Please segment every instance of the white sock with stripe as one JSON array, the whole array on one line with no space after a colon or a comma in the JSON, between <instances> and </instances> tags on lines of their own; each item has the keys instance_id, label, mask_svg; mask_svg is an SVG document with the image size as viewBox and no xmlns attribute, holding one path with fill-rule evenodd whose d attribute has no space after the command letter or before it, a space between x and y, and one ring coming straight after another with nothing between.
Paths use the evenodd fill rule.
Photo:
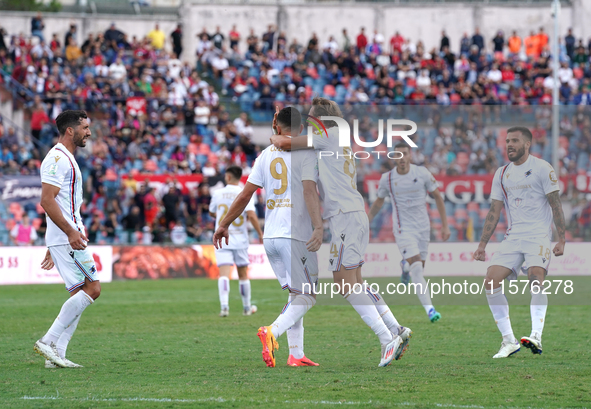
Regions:
<instances>
[{"instance_id":1,"label":"white sock with stripe","mask_svg":"<svg viewBox=\"0 0 591 409\"><path fill-rule=\"evenodd\" d=\"M81 315L85 308L94 302L94 300L82 290L81 290L68 299L63 305L58 316L48 331L41 340L45 344L57 343L60 337L68 326L69 326Z\"/></svg>"},{"instance_id":2,"label":"white sock with stripe","mask_svg":"<svg viewBox=\"0 0 591 409\"><path fill-rule=\"evenodd\" d=\"M244 309L252 307L251 306L251 287L250 280L246 279L248 280L239 280L239 286L240 292L242 299Z\"/></svg>"},{"instance_id":3,"label":"white sock with stripe","mask_svg":"<svg viewBox=\"0 0 591 409\"><path fill-rule=\"evenodd\" d=\"M531 337L535 337L541 340L542 333L544 328L546 312L547 312L548 300L547 294L543 294L542 291L544 287L540 285L540 290L538 294L531 293L530 313L531 313L532 328Z\"/></svg>"},{"instance_id":4,"label":"white sock with stripe","mask_svg":"<svg viewBox=\"0 0 591 409\"><path fill-rule=\"evenodd\" d=\"M486 290L486 295L489 306L498 328L501 333L504 342L508 342L515 343L516 341L511 325L509 314L509 308L506 296L501 292L502 288L500 287L495 289L491 292L490 290Z\"/></svg>"},{"instance_id":5,"label":"white sock with stripe","mask_svg":"<svg viewBox=\"0 0 591 409\"><path fill-rule=\"evenodd\" d=\"M316 300L311 295L297 294L290 293L289 301L284 308L283 312L276 319L271 326L272 332L276 339L285 332L304 316L315 304Z\"/></svg>"},{"instance_id":6,"label":"white sock with stripe","mask_svg":"<svg viewBox=\"0 0 591 409\"><path fill-rule=\"evenodd\" d=\"M432 302L427 284L423 276L423 266L421 261L415 261L410 267L410 274L412 281L412 283L416 284L416 290L418 297L426 312L428 314L433 307Z\"/></svg>"},{"instance_id":7,"label":"white sock with stripe","mask_svg":"<svg viewBox=\"0 0 591 409\"><path fill-rule=\"evenodd\" d=\"M287 331L287 336L289 347L289 353L295 357L293 358L300 359L304 357L304 337L303 316L291 326Z\"/></svg>"},{"instance_id":8,"label":"white sock with stripe","mask_svg":"<svg viewBox=\"0 0 591 409\"><path fill-rule=\"evenodd\" d=\"M223 277L219 277L218 282L219 300L220 298L221 309L228 309L229 307L230 281L228 277L221 276Z\"/></svg>"},{"instance_id":9,"label":"white sock with stripe","mask_svg":"<svg viewBox=\"0 0 591 409\"><path fill-rule=\"evenodd\" d=\"M386 344L392 340L392 336L390 331L383 321L371 298L364 290L361 285L357 283L353 287L349 293L343 297L352 305L355 310L378 337L381 344Z\"/></svg>"},{"instance_id":10,"label":"white sock with stripe","mask_svg":"<svg viewBox=\"0 0 591 409\"><path fill-rule=\"evenodd\" d=\"M80 320L81 314L74 321L74 322L67 327L61 335L58 340L56 346L60 357L65 358L66 356L66 351L69 343L73 335L77 328L77 326Z\"/></svg>"},{"instance_id":11,"label":"white sock with stripe","mask_svg":"<svg viewBox=\"0 0 591 409\"><path fill-rule=\"evenodd\" d=\"M374 305L382 319L384 323L388 328L395 336L399 334L400 325L384 300L378 293L372 291L368 285L366 288L366 292L374 304Z\"/></svg>"}]
</instances>

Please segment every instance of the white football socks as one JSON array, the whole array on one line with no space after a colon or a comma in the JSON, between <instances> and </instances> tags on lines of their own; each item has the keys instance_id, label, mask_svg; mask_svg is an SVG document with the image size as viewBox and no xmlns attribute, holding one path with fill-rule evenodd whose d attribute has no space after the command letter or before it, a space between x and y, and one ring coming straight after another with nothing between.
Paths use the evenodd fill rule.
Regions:
<instances>
[{"instance_id":1,"label":"white football socks","mask_svg":"<svg viewBox=\"0 0 591 409\"><path fill-rule=\"evenodd\" d=\"M384 300L378 293L372 291L368 285L366 288L366 292L376 308L384 323L388 328L394 335L399 335L400 325Z\"/></svg>"},{"instance_id":2,"label":"white football socks","mask_svg":"<svg viewBox=\"0 0 591 409\"><path fill-rule=\"evenodd\" d=\"M343 297L353 306L353 307L363 320L379 338L381 344L386 344L392 340L392 334L380 316L371 298L364 290L361 285L358 283L353 286L351 291Z\"/></svg>"},{"instance_id":3,"label":"white football socks","mask_svg":"<svg viewBox=\"0 0 591 409\"><path fill-rule=\"evenodd\" d=\"M289 353L297 359L302 359L304 356L304 337L303 316L291 326L287 331L287 336L289 347Z\"/></svg>"},{"instance_id":4,"label":"white football socks","mask_svg":"<svg viewBox=\"0 0 591 409\"><path fill-rule=\"evenodd\" d=\"M544 328L546 312L547 312L548 300L547 294L542 294L543 286L540 286L539 293L537 294L531 293L530 314L531 312L532 329L531 336L536 338L541 339L542 333Z\"/></svg>"},{"instance_id":5,"label":"white football socks","mask_svg":"<svg viewBox=\"0 0 591 409\"><path fill-rule=\"evenodd\" d=\"M280 337L287 329L291 327L301 318L314 306L316 302L315 298L310 295L297 294L290 293L289 302L285 306L282 312L271 325L271 330L275 338Z\"/></svg>"},{"instance_id":6,"label":"white football socks","mask_svg":"<svg viewBox=\"0 0 591 409\"><path fill-rule=\"evenodd\" d=\"M239 285L240 293L242 298L243 308L247 308L251 307L251 287L250 280L246 279L248 280L239 280Z\"/></svg>"},{"instance_id":7,"label":"white football socks","mask_svg":"<svg viewBox=\"0 0 591 409\"><path fill-rule=\"evenodd\" d=\"M56 343L67 327L69 326L81 315L85 308L95 301L81 289L80 291L66 301L63 305L58 316L48 331L43 337L41 341L46 344Z\"/></svg>"},{"instance_id":8,"label":"white football socks","mask_svg":"<svg viewBox=\"0 0 591 409\"><path fill-rule=\"evenodd\" d=\"M218 286L219 296L221 307L221 309L229 309L229 303L230 281L228 277L221 276L218 280Z\"/></svg>"},{"instance_id":9,"label":"white football socks","mask_svg":"<svg viewBox=\"0 0 591 409\"><path fill-rule=\"evenodd\" d=\"M61 358L66 358L66 351L69 343L73 335L77 328L77 326L80 320L81 314L74 321L74 322L67 327L61 335L58 340L56 345L58 353Z\"/></svg>"},{"instance_id":10,"label":"white football socks","mask_svg":"<svg viewBox=\"0 0 591 409\"><path fill-rule=\"evenodd\" d=\"M433 307L429 291L427 284L423 276L423 266L421 261L415 261L410 267L410 274L412 281L412 283L416 284L416 290L418 297L426 312L428 314Z\"/></svg>"},{"instance_id":11,"label":"white football socks","mask_svg":"<svg viewBox=\"0 0 591 409\"><path fill-rule=\"evenodd\" d=\"M508 342L515 343L516 341L511 325L509 314L509 306L506 297L502 292L502 288L500 287L495 289L491 292L490 290L486 290L486 295L489 306L499 330L503 338L503 341Z\"/></svg>"}]
</instances>

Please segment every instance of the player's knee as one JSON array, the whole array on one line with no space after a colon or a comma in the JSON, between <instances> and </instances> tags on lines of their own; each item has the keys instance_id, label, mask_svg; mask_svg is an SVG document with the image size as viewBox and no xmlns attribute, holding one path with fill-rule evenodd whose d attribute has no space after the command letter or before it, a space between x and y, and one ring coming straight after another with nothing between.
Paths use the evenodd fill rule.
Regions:
<instances>
[{"instance_id":1,"label":"player's knee","mask_svg":"<svg viewBox=\"0 0 591 409\"><path fill-rule=\"evenodd\" d=\"M409 264L410 265L415 264L413 263L421 261L420 255L416 255L416 256L411 257L407 259L406 259Z\"/></svg>"},{"instance_id":2,"label":"player's knee","mask_svg":"<svg viewBox=\"0 0 591 409\"><path fill-rule=\"evenodd\" d=\"M101 293L101 288L100 283L96 282L92 284L92 286L85 291L93 300L97 300Z\"/></svg>"}]
</instances>

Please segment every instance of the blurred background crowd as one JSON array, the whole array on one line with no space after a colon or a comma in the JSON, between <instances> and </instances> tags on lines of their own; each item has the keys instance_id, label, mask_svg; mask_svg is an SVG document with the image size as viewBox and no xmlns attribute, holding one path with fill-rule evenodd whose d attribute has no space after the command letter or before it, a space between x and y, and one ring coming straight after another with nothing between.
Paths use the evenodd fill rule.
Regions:
<instances>
[{"instance_id":1,"label":"blurred background crowd","mask_svg":"<svg viewBox=\"0 0 591 409\"><path fill-rule=\"evenodd\" d=\"M0 86L29 108L30 133L0 117L0 176L39 175L39 163L58 135L53 121L64 109L84 109L90 114L92 135L87 148L77 152L85 183L83 214L91 243L174 243L209 242L214 224L207 211L212 191L223 185L223 171L229 165L239 165L246 176L260 150L266 145L275 106L295 105L307 112L313 96L323 96L338 101L347 120L358 119L361 138L376 139L375 118L410 118L419 124L414 162L426 166L435 176L490 175L507 160L504 154L504 129L514 124L529 125L535 137L532 153L549 161L553 152L550 140L553 76L548 35L543 31L499 33L493 38L484 38L478 29L454 42L442 31L439 48L427 50L421 41L413 42L397 31L389 38L379 32L347 31L323 39L314 35L303 45L271 26L262 32L239 33L235 27L202 28L196 50L182 50L183 26L167 34L157 24L142 38L128 35L113 23L108 30L81 38L74 24L63 38L45 31L42 14L32 19L29 33L7 33L0 26ZM561 175L585 175L591 171L591 100L591 40L577 39L569 29L559 43L560 152ZM37 205L21 205L0 200L0 244L42 244L46 225L43 210ZM445 201L454 240L478 240L488 203ZM570 239L591 240L591 208L585 195L568 183L563 192ZM392 167L386 160L358 160L358 189L370 199L366 178ZM385 211L373 227L373 240L392 240ZM438 215L432 212L433 237L438 238ZM265 216L260 193L258 203L259 218Z\"/></svg>"}]
</instances>

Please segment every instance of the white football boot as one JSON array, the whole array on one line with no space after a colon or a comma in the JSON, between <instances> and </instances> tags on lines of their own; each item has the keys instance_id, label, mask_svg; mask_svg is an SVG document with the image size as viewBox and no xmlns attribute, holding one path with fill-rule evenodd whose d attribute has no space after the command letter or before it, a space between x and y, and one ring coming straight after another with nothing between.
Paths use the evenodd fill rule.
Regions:
<instances>
[{"instance_id":1,"label":"white football boot","mask_svg":"<svg viewBox=\"0 0 591 409\"><path fill-rule=\"evenodd\" d=\"M393 339L387 344L382 344L381 349L381 360L378 367L385 367L391 364L395 357L395 354L402 343L403 342L401 337L397 335L393 335Z\"/></svg>"},{"instance_id":2,"label":"white football boot","mask_svg":"<svg viewBox=\"0 0 591 409\"><path fill-rule=\"evenodd\" d=\"M513 342L502 342L501 348L500 349L498 353L493 356L493 358L506 358L516 353L516 352L520 351L520 344L516 340Z\"/></svg>"},{"instance_id":3,"label":"white football boot","mask_svg":"<svg viewBox=\"0 0 591 409\"><path fill-rule=\"evenodd\" d=\"M54 343L50 345L44 343L39 339L34 345L34 351L41 355L54 364L59 367L66 367L66 363L64 361L59 355L56 347Z\"/></svg>"}]
</instances>

